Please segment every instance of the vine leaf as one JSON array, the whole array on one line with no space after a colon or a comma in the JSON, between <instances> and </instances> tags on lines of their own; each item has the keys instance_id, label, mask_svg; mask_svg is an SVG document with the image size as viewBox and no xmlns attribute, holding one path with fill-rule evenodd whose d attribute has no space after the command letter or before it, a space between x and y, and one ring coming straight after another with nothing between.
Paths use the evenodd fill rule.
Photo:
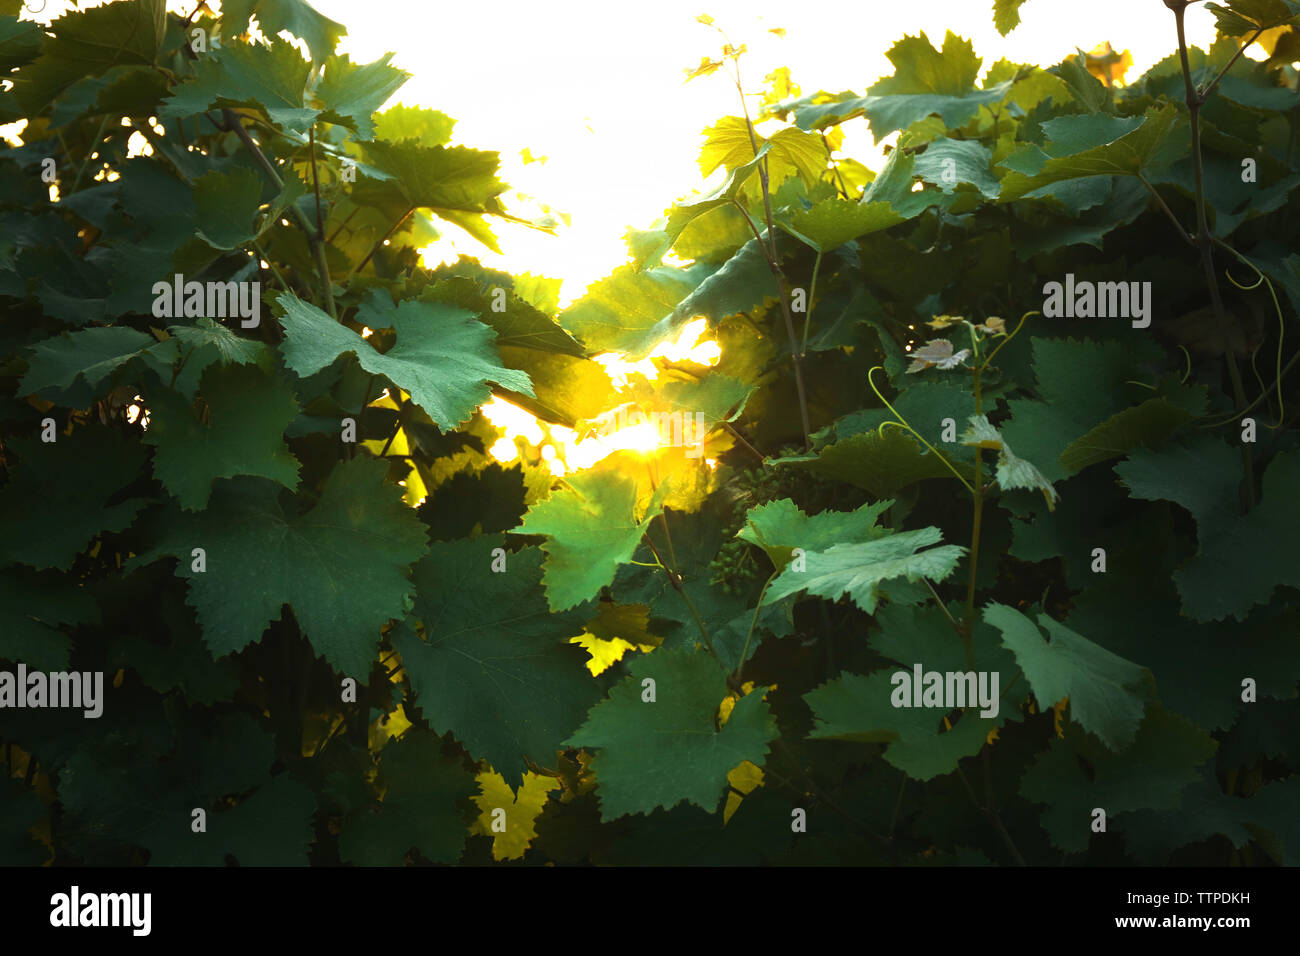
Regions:
<instances>
[{"instance_id":1,"label":"vine leaf","mask_svg":"<svg viewBox=\"0 0 1300 956\"><path fill-rule=\"evenodd\" d=\"M1026 0L994 0L994 21L995 27L1000 35L1005 37L1021 23L1019 9Z\"/></svg>"},{"instance_id":2,"label":"vine leaf","mask_svg":"<svg viewBox=\"0 0 1300 956\"><path fill-rule=\"evenodd\" d=\"M173 94L159 106L159 118L188 117L216 106L260 108L270 121L287 129L303 132L315 121L321 111L304 106L304 96L311 67L289 42L273 36L269 45L249 44L226 45L202 55L194 64L194 75L175 88Z\"/></svg>"},{"instance_id":3,"label":"vine leaf","mask_svg":"<svg viewBox=\"0 0 1300 956\"><path fill-rule=\"evenodd\" d=\"M1300 587L1300 510L1293 490L1300 484L1300 454L1280 451L1266 469L1262 483L1263 501L1242 518L1231 507L1240 478L1240 458L1221 441L1207 438L1191 444L1158 452L1142 448L1131 452L1129 460L1114 467L1135 498L1171 500L1187 508L1197 520L1198 553L1173 572L1186 614L1199 621L1220 620L1230 615L1244 621L1252 607L1268 602L1277 585Z\"/></svg>"},{"instance_id":4,"label":"vine leaf","mask_svg":"<svg viewBox=\"0 0 1300 956\"><path fill-rule=\"evenodd\" d=\"M314 62L323 61L332 53L341 37L346 34L346 27L322 15L303 0L223 0L221 7L221 39L228 44L238 36L247 31L252 18L256 16L260 30L265 36L272 37L285 30L306 41Z\"/></svg>"},{"instance_id":5,"label":"vine leaf","mask_svg":"<svg viewBox=\"0 0 1300 956\"><path fill-rule=\"evenodd\" d=\"M6 448L21 457L21 464L11 467L8 483L0 491L0 568L11 563L22 563L37 569L55 568L66 571L97 534L126 530L147 502L143 497L122 494L126 487L134 484L145 466L147 452L137 444L129 443L120 431L97 428L81 428L51 444L19 438L5 439Z\"/></svg>"},{"instance_id":6,"label":"vine leaf","mask_svg":"<svg viewBox=\"0 0 1300 956\"><path fill-rule=\"evenodd\" d=\"M342 354L353 353L364 370L384 377L405 390L441 429L452 429L469 418L477 407L490 398L489 381L533 397L533 387L527 373L502 366L495 347L495 331L473 317L470 311L440 303L406 300L395 306L387 289L372 289L357 312L357 321L375 329L393 328L398 340L386 353L377 352L364 337L334 320L318 308L285 292L276 299L285 312L281 319L287 337L282 349L286 364L300 375L307 376L331 365Z\"/></svg>"},{"instance_id":7,"label":"vine leaf","mask_svg":"<svg viewBox=\"0 0 1300 956\"><path fill-rule=\"evenodd\" d=\"M613 580L620 564L630 561L650 521L659 513L668 484L660 484L640 518L636 516L637 480L610 467L577 473L565 479L569 486L532 505L513 533L547 535L547 540L541 546L547 555L542 578L551 611L563 611L593 597Z\"/></svg>"},{"instance_id":8,"label":"vine leaf","mask_svg":"<svg viewBox=\"0 0 1300 956\"><path fill-rule=\"evenodd\" d=\"M590 610L584 607L552 615L540 588L542 553L534 547L506 555L506 571L493 573L494 551L505 543L501 535L481 535L471 539L435 543L413 570L416 594L413 616L423 622L424 641L408 625L389 636L412 683L416 701L434 732L452 732L474 758L487 760L514 788L521 786L527 758L540 766L550 766L564 739L577 727L598 696L598 688L586 672L583 652L567 640L580 633Z\"/></svg>"},{"instance_id":9,"label":"vine leaf","mask_svg":"<svg viewBox=\"0 0 1300 956\"><path fill-rule=\"evenodd\" d=\"M1030 802L1046 805L1038 820L1056 847L1071 853L1086 850L1091 830L1077 825L1078 820L1087 820L1095 807L1105 807L1108 815L1143 808L1176 812L1183 801L1183 789L1200 776L1199 768L1216 752L1215 739L1189 721L1153 702L1127 748L1114 754L1083 735L1070 734L1064 739L1053 739L1047 750L1040 753L1021 778L1020 793ZM1092 772L1086 774L1081 762L1086 761Z\"/></svg>"},{"instance_id":10,"label":"vine leaf","mask_svg":"<svg viewBox=\"0 0 1300 956\"><path fill-rule=\"evenodd\" d=\"M353 64L348 54L331 56L326 63L324 75L313 93L323 110L321 118L326 121L346 126L356 132L360 140L372 140L376 134L372 116L412 75L388 64L394 54L388 53L381 59L368 64Z\"/></svg>"},{"instance_id":11,"label":"vine leaf","mask_svg":"<svg viewBox=\"0 0 1300 956\"><path fill-rule=\"evenodd\" d=\"M1102 113L1061 117L1041 124L1051 143L1046 152L1039 150L1042 166L1034 173L1012 169L1002 180L999 203L1017 199L1044 186L1065 180L1104 175L1139 175L1168 138L1178 118L1177 109L1171 104L1150 107L1142 117L1117 117Z\"/></svg>"},{"instance_id":12,"label":"vine leaf","mask_svg":"<svg viewBox=\"0 0 1300 956\"><path fill-rule=\"evenodd\" d=\"M338 844L341 858L363 866L401 866L412 849L433 863L454 863L460 858L474 812L469 800L477 790L474 778L465 769L460 759L443 755L439 738L431 732L412 730L385 747L379 760L379 779L385 791L379 808L356 807L345 817Z\"/></svg>"},{"instance_id":13,"label":"vine leaf","mask_svg":"<svg viewBox=\"0 0 1300 956\"><path fill-rule=\"evenodd\" d=\"M256 170L245 167L234 167L228 172L210 171L195 181L193 196L199 219L198 236L217 249L232 250L256 237L254 219L260 206L262 190L262 175Z\"/></svg>"},{"instance_id":14,"label":"vine leaf","mask_svg":"<svg viewBox=\"0 0 1300 956\"><path fill-rule=\"evenodd\" d=\"M713 813L719 808L728 772L744 760L762 768L769 745L780 733L763 695L768 688L759 687L736 703L724 726L717 727L719 706L727 694L726 673L709 654L696 651L661 649L633 660L627 677L611 688L608 697L593 707L584 725L568 739L568 745L598 749L590 765L596 776L602 819L671 808L685 800ZM643 702L645 680L654 681L655 702Z\"/></svg>"},{"instance_id":15,"label":"vine leaf","mask_svg":"<svg viewBox=\"0 0 1300 956\"><path fill-rule=\"evenodd\" d=\"M1054 509L1059 496L1053 485L1034 465L1014 455L999 432L990 423L984 414L969 417L969 427L960 439L963 445L998 451L997 480L1003 490L1023 489L1040 491L1045 498L1049 511Z\"/></svg>"},{"instance_id":16,"label":"vine leaf","mask_svg":"<svg viewBox=\"0 0 1300 956\"><path fill-rule=\"evenodd\" d=\"M167 555L180 558L176 573L190 581L188 604L196 609L206 644L217 658L256 642L270 623L280 617L283 605L289 604L312 646L342 673L361 676L368 674L383 627L390 619L404 617L412 589L406 570L425 553L426 532L413 511L402 504L399 488L385 483L387 463L359 458L339 463L326 480L318 503L302 515L285 511L275 484L262 478L236 477L215 487L207 511L191 514L175 510L166 515L155 547L131 560L129 567L142 566ZM195 571L191 555L194 547L206 549L206 571Z\"/></svg>"},{"instance_id":17,"label":"vine leaf","mask_svg":"<svg viewBox=\"0 0 1300 956\"><path fill-rule=\"evenodd\" d=\"M70 390L79 378L96 390L106 378L153 343L153 339L145 333L122 327L84 329L74 332L67 332L33 346L28 361L28 369L18 387L19 395L36 394L48 389Z\"/></svg>"},{"instance_id":18,"label":"vine leaf","mask_svg":"<svg viewBox=\"0 0 1300 956\"><path fill-rule=\"evenodd\" d=\"M897 533L865 542L837 544L823 551L810 552L805 555L806 568L800 569L791 563L770 585L763 599L764 606L771 604L802 590L834 601L846 593L859 608L870 614L875 611L878 599L877 585L886 580L903 577L912 582L925 577L938 582L951 574L966 549L955 544L919 550L942 540L938 528L927 527L917 530Z\"/></svg>"},{"instance_id":19,"label":"vine leaf","mask_svg":"<svg viewBox=\"0 0 1300 956\"><path fill-rule=\"evenodd\" d=\"M992 602L983 611L984 620L1002 631L1004 646L1011 650L1034 691L1040 710L1048 708L1063 697L1069 697L1072 718L1115 751L1131 745L1147 705L1145 686L1146 669L1095 644L1044 614L1038 615L1038 624L1047 630L1051 641L1044 640L1037 626L1018 610Z\"/></svg>"},{"instance_id":20,"label":"vine leaf","mask_svg":"<svg viewBox=\"0 0 1300 956\"><path fill-rule=\"evenodd\" d=\"M141 357L165 382L170 381L176 368L174 388L192 400L197 393L202 375L212 365L255 365L269 374L272 370L272 351L266 344L237 334L208 318L199 318L194 326L172 326L167 329L171 337L148 348Z\"/></svg>"},{"instance_id":21,"label":"vine leaf","mask_svg":"<svg viewBox=\"0 0 1300 956\"><path fill-rule=\"evenodd\" d=\"M858 104L867 117L876 143L893 131L906 129L919 120L936 112L948 128L959 128L978 112L981 106L993 106L1001 102L1011 88L1012 80L1005 81L983 90L974 89L981 62L971 43L947 30L941 51L936 49L923 32L917 37L904 36L885 54L896 68L895 75L880 80L868 90L868 96Z\"/></svg>"},{"instance_id":22,"label":"vine leaf","mask_svg":"<svg viewBox=\"0 0 1300 956\"><path fill-rule=\"evenodd\" d=\"M226 367L216 366L204 374L202 391L207 411L200 417L191 402L169 389L150 393L150 424L141 441L155 447L153 472L187 511L206 507L214 480L241 475L257 475L274 481L294 491L298 485L300 466L284 443L283 431L297 416L299 408L291 388L281 379L268 377L253 365L234 365Z\"/></svg>"},{"instance_id":23,"label":"vine leaf","mask_svg":"<svg viewBox=\"0 0 1300 956\"><path fill-rule=\"evenodd\" d=\"M874 540L890 533L877 525L878 518L894 504L892 498L865 505L852 512L824 511L809 517L788 498L771 501L751 508L746 515L746 523L737 533L737 537L763 549L779 571L789 563L794 548L799 547L806 551L820 551L842 542L857 539Z\"/></svg>"},{"instance_id":24,"label":"vine leaf","mask_svg":"<svg viewBox=\"0 0 1300 956\"><path fill-rule=\"evenodd\" d=\"M20 69L14 78L13 93L27 116L34 116L72 84L88 76L95 76L117 66L134 64L152 67L159 52L166 30L165 0L139 0L133 3L112 3L82 11L70 11L49 25L53 36L42 38L39 58ZM30 50L29 39L20 43L19 52Z\"/></svg>"}]
</instances>

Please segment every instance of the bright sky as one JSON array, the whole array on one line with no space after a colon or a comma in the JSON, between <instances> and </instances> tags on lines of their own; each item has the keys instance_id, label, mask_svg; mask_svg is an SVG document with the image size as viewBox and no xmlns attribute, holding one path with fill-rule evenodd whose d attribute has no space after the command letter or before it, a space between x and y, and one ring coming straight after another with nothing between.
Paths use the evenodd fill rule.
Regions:
<instances>
[{"instance_id":1,"label":"bright sky","mask_svg":"<svg viewBox=\"0 0 1300 956\"><path fill-rule=\"evenodd\" d=\"M724 115L740 113L735 88L722 72L683 84L684 70L719 52L720 36L694 19L708 12L735 42L749 47L741 62L746 89L757 93L767 72L784 64L804 92L862 90L894 69L883 54L903 35L924 32L940 47L946 28L972 41L985 69L1002 57L1046 66L1108 40L1135 57L1130 80L1175 49L1173 14L1158 0L1030 0L1021 8L1022 24L1004 39L992 27L992 0L800 0L665 0L631 3L602 0L491 0L475 3L404 0L315 0L314 6L349 29L339 50L366 62L393 51L395 64L414 74L393 100L439 109L458 120L453 143L501 151L503 181L573 218L555 237L503 223L497 231L505 255L498 256L461 234L430 254L455 258L456 250L508 271L538 273L564 279L564 303L581 295L584 287L626 261L625 230L648 227L674 200L704 186L696 161L702 130ZM882 162L863 119L846 123L843 152L878 170ZM1205 47L1213 40L1213 19L1202 3L1188 9L1189 43ZM30 18L47 20L72 6L62 0L28 0ZM524 165L519 153L524 149L548 160ZM171 0L168 8L189 13L193 2ZM766 31L785 27L784 39Z\"/></svg>"}]
</instances>

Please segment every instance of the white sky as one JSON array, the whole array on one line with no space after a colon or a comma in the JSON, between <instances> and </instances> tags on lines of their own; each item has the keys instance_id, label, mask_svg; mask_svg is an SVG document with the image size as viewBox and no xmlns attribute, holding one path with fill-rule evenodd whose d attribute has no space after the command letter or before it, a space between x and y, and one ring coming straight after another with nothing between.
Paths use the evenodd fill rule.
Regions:
<instances>
[{"instance_id":1,"label":"white sky","mask_svg":"<svg viewBox=\"0 0 1300 956\"><path fill-rule=\"evenodd\" d=\"M852 90L860 92L893 69L884 54L897 39L924 31L938 48L947 28L972 41L985 70L1001 57L1046 66L1108 40L1135 57L1130 80L1175 49L1173 15L1160 0L1030 0L1021 8L1022 24L1004 39L992 27L992 0L800 0L666 0L630 3L619 0L486 0L476 3L411 0L314 0L316 9L348 27L339 50L365 63L391 50L396 64L414 75L393 100L438 109L457 119L453 143L501 151L504 182L573 217L557 238L504 223L497 230L505 256L497 256L463 235L451 241L456 249L507 271L540 273L564 279L564 301L579 297L586 285L627 260L623 236L629 226L645 229L675 199L703 185L696 162L702 130L724 115L740 113L735 87L721 71L683 85L684 69L718 53L720 37L693 19L704 12L750 51L741 60L747 91L759 91L764 75L786 65L804 92ZM864 121L846 123L844 152L878 171L881 161ZM1205 48L1213 39L1213 17L1200 3L1188 9L1188 42ZM65 0L48 0L35 19L46 20L71 6ZM519 153L526 147L548 161L523 165ZM194 3L171 1L168 8L188 13ZM784 26L784 40L765 31Z\"/></svg>"}]
</instances>

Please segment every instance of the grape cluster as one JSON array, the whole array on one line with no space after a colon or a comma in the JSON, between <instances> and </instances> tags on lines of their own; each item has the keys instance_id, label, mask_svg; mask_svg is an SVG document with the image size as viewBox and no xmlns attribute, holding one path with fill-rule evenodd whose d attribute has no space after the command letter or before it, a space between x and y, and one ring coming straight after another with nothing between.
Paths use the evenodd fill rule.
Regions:
<instances>
[{"instance_id":1,"label":"grape cluster","mask_svg":"<svg viewBox=\"0 0 1300 956\"><path fill-rule=\"evenodd\" d=\"M761 580L765 573L756 559L755 549L747 542L734 536L744 524L747 512L754 507L770 501L789 497L798 503L812 476L787 467L758 466L739 470L727 485L732 503L732 512L724 531L724 541L710 564L711 582L727 594L738 594L748 590L754 581ZM780 449L780 457L796 456L801 450L793 446Z\"/></svg>"}]
</instances>

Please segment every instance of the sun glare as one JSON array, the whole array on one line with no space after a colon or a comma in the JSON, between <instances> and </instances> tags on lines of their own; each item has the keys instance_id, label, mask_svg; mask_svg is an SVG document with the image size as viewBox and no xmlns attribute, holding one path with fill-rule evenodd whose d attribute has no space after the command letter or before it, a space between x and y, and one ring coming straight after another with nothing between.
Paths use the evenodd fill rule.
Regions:
<instances>
[{"instance_id":1,"label":"sun glare","mask_svg":"<svg viewBox=\"0 0 1300 956\"><path fill-rule=\"evenodd\" d=\"M499 397L495 397L480 409L486 419L504 433L488 450L497 461L505 463L521 460L524 445L532 446L539 461L557 476L590 467L616 451L627 450L650 454L671 446L660 429L648 422L612 426L637 406L631 401L600 414L581 436L575 429L543 422L526 410ZM659 344L645 359L633 362L620 352L603 353L592 359L603 367L616 389L622 392L628 389L631 376L639 375L648 381L658 380L660 370L653 360L657 358L676 363L687 362L708 367L718 363L722 351L717 342L703 338L707 330L707 319L697 318L686 324L676 338ZM716 461L710 459L705 465L716 469Z\"/></svg>"}]
</instances>

